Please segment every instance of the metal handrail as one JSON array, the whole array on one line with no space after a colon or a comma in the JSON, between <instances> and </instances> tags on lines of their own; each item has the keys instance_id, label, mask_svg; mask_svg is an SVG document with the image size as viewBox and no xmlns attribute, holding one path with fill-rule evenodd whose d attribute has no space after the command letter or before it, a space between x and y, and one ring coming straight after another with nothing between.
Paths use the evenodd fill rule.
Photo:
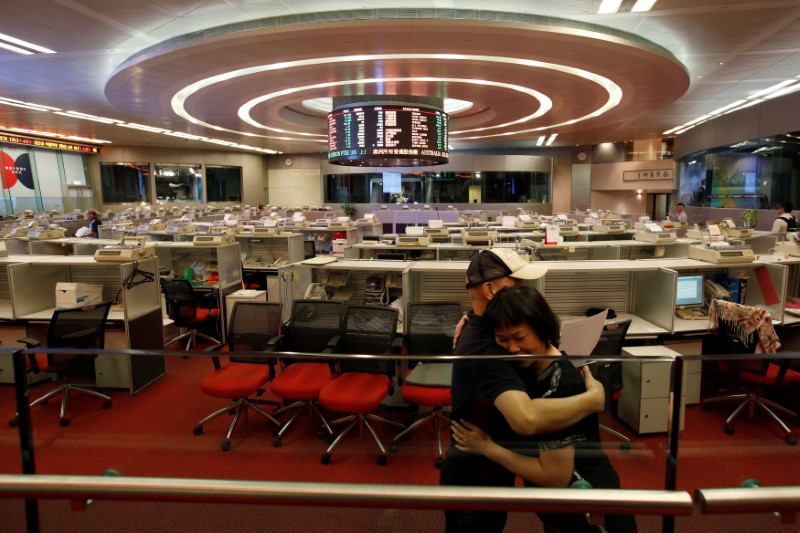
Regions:
<instances>
[{"instance_id":1,"label":"metal handrail","mask_svg":"<svg viewBox=\"0 0 800 533\"><path fill-rule=\"evenodd\" d=\"M695 494L701 512L705 514L738 514L761 513L780 513L785 522L793 522L800 511L800 486L761 487L755 486L753 487L696 489Z\"/></svg>"},{"instance_id":2,"label":"metal handrail","mask_svg":"<svg viewBox=\"0 0 800 533\"><path fill-rule=\"evenodd\" d=\"M543 512L580 512L596 514L674 515L685 516L692 514L693 504L690 494L686 491L608 489L463 487L424 485L410 485L228 480L171 478L48 475L0 475L0 498L181 502L265 504L413 509L466 509L492 511Z\"/></svg>"}]
</instances>

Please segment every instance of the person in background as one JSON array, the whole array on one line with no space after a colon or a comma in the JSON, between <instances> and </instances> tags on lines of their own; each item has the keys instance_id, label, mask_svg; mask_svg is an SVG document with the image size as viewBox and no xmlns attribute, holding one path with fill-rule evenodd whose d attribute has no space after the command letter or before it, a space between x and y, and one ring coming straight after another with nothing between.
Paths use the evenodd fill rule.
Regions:
<instances>
[{"instance_id":1,"label":"person in background","mask_svg":"<svg viewBox=\"0 0 800 533\"><path fill-rule=\"evenodd\" d=\"M456 447L460 452L480 454L522 477L526 485L565 488L576 482L587 482L594 488L620 488L620 479L603 450L600 441L598 415L592 414L568 427L517 442L497 443L481 428L464 419L452 422L452 432ZM522 285L504 287L492 299L482 317L498 343L512 355L526 354L551 356L551 359L523 359L514 363L526 386L530 398L562 398L577 395L586 390L580 373L568 358L560 353L557 347L560 339L560 321L541 294L536 289ZM628 515L606 515L605 530L589 524L582 513L538 513L546 531L551 532L635 532L637 528L635 518Z\"/></svg>"},{"instance_id":2,"label":"person in background","mask_svg":"<svg viewBox=\"0 0 800 533\"><path fill-rule=\"evenodd\" d=\"M85 237L92 238L99 238L99 227L102 223L99 219L97 211L93 209L88 209L85 214L85 218L89 220L89 233L86 234Z\"/></svg>"},{"instance_id":3,"label":"person in background","mask_svg":"<svg viewBox=\"0 0 800 533\"><path fill-rule=\"evenodd\" d=\"M679 222L684 222L684 223L688 222L688 216L685 211L685 207L684 203L680 202L676 204L676 220Z\"/></svg>"},{"instance_id":4,"label":"person in background","mask_svg":"<svg viewBox=\"0 0 800 533\"><path fill-rule=\"evenodd\" d=\"M790 230L794 231L797 229L798 225L796 220L792 214L793 206L791 202L780 202L778 209L778 216L773 223L771 232L786 232Z\"/></svg>"},{"instance_id":5,"label":"person in background","mask_svg":"<svg viewBox=\"0 0 800 533\"><path fill-rule=\"evenodd\" d=\"M502 358L466 357L454 361L451 386L452 398L451 421L466 420L484 427L496 442L517 441L521 435L526 436L557 431L575 424L587 415L603 411L604 389L586 370L583 374L586 392L567 398L529 398L525 384L511 361ZM547 269L539 264L526 261L510 248L493 248L475 253L467 269L466 284L473 307L460 333L454 352L458 355L508 355L506 351L496 343L493 331L485 326L482 316L493 296L502 288L542 277ZM457 449L452 440L446 454L440 478L441 486L489 486L512 487L515 481L514 473L481 455L465 453ZM445 511L445 532L503 532L508 513L464 510Z\"/></svg>"}]
</instances>

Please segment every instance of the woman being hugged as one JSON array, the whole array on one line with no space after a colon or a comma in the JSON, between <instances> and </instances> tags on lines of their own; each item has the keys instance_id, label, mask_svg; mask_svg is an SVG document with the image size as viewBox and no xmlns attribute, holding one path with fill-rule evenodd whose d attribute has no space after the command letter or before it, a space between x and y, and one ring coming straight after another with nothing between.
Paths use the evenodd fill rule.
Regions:
<instances>
[{"instance_id":1,"label":"woman being hugged","mask_svg":"<svg viewBox=\"0 0 800 533\"><path fill-rule=\"evenodd\" d=\"M599 436L599 420L596 413L561 431L537 436L535 441L524 440L508 443L494 443L486 432L467 421L453 422L452 429L457 448L462 451L482 454L523 478L526 485L545 487L567 487L578 481L585 481L595 488L620 488L619 477L602 449ZM530 354L552 357L548 359L525 358L517 362L517 370L525 383L529 397L554 398L571 396L585 391L584 381L580 373L557 348L560 338L560 321L539 292L524 284L503 289L493 297L485 313L486 323L493 327L496 341L512 355ZM633 532L637 530L635 517L624 515L606 515L605 527L590 526L583 514L537 513L548 532L565 531L571 532L590 531Z\"/></svg>"}]
</instances>

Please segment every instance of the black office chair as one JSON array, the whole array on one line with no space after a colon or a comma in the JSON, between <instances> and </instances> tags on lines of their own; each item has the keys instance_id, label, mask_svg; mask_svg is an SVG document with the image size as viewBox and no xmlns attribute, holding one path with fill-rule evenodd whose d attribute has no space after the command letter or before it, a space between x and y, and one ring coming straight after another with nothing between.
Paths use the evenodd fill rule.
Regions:
<instances>
[{"instance_id":1,"label":"black office chair","mask_svg":"<svg viewBox=\"0 0 800 533\"><path fill-rule=\"evenodd\" d=\"M410 355L447 355L453 352L452 346L456 327L462 316L461 304L457 302L415 302L407 305L404 321L407 327L405 337L406 348ZM425 383L401 381L403 398L408 404L431 407L432 410L419 416L392 440L391 450L396 452L398 441L427 421L432 420L437 443L437 456L435 464L440 469L443 463L443 453L440 429L441 419L449 421L449 416L442 409L452 404L451 388L449 382L452 372L452 363L437 363L429 360L421 363L423 367L410 369L406 377L416 370L415 375L422 370L426 371L422 378ZM410 365L420 365L418 361L411 361ZM445 376L444 381L438 381ZM426 381L425 376L430 376Z\"/></svg>"},{"instance_id":2,"label":"black office chair","mask_svg":"<svg viewBox=\"0 0 800 533\"><path fill-rule=\"evenodd\" d=\"M221 450L229 451L231 437L241 416L249 407L278 427L282 425L259 405L277 405L277 403L251 398L252 395L261 396L265 391L263 387L274 375L274 358L255 358L251 356L238 357L230 355L228 364L223 366L218 355L212 357L215 370L201 381L200 387L203 392L211 397L230 399L230 404L215 411L198 422L193 431L196 436L202 434L204 425L224 413L233 412L234 416L228 431L221 443ZM269 343L279 332L282 307L280 303L260 302L237 302L232 309L226 345L216 345L212 350L226 349L230 352L262 352L267 350Z\"/></svg>"},{"instance_id":3,"label":"black office chair","mask_svg":"<svg viewBox=\"0 0 800 533\"><path fill-rule=\"evenodd\" d=\"M632 322L630 319L605 325L600 339L590 355L599 356L621 355L625 337ZM622 363L609 361L597 363L596 377L604 386L606 394L606 410L613 401L618 400L622 393ZM624 450L630 449L630 438L619 432L601 423L599 429L614 436L622 441L620 448Z\"/></svg>"},{"instance_id":4,"label":"black office chair","mask_svg":"<svg viewBox=\"0 0 800 533\"><path fill-rule=\"evenodd\" d=\"M331 423L352 422L334 440L322 455L322 464L328 464L333 450L348 432L358 425L362 425L368 429L380 450L377 463L382 466L387 462L386 450L369 420L381 421L402 428L402 424L381 417L373 413L384 398L393 391L396 361L389 359L359 358L339 358L337 376L319 392L320 404L333 411L350 414ZM345 314L344 330L335 347L335 353L358 354L390 354L399 350L402 338L396 335L399 314L396 309L382 306L349 306Z\"/></svg>"},{"instance_id":5,"label":"black office chair","mask_svg":"<svg viewBox=\"0 0 800 533\"><path fill-rule=\"evenodd\" d=\"M190 349L199 337L215 344L220 344L219 340L197 329L203 325L214 327L215 331L219 331L219 307L212 304L208 306L198 306L194 290L190 282L182 279L170 280L161 279L161 283L166 302L167 312L177 327L189 330L171 340L168 345L173 345L187 338L186 350ZM208 297L212 297L214 293L209 293Z\"/></svg>"},{"instance_id":6,"label":"black office chair","mask_svg":"<svg viewBox=\"0 0 800 533\"><path fill-rule=\"evenodd\" d=\"M281 357L279 361L282 369L271 383L271 390L276 396L291 402L274 412L276 416L288 411L296 410L291 417L283 426L273 441L273 446L281 447L284 434L304 412L309 411L317 415L322 423L321 436L333 436L333 431L329 424L317 407L320 392L333 378L333 370L329 364L318 359L306 359L291 357ZM277 351L285 352L320 353L327 349L332 339L340 337L342 329L343 305L341 301L329 300L305 299L293 301L290 321L271 348Z\"/></svg>"},{"instance_id":7,"label":"black office chair","mask_svg":"<svg viewBox=\"0 0 800 533\"><path fill-rule=\"evenodd\" d=\"M49 325L47 337L47 348L104 349L105 326L112 302L106 302L94 306L70 309L59 309L54 312ZM50 397L61 394L61 403L59 424L63 427L69 426L71 422L66 416L70 391L86 393L104 399L102 406L106 410L112 406L112 398L96 390L90 385L77 384L68 382L68 373L88 361L95 359L98 355L34 353L29 350L40 346L40 341L27 337L18 340L28 348L26 363L32 373L49 372L57 374L63 383L30 404L30 408L42 404L46 404ZM17 415L8 422L14 428L18 422Z\"/></svg>"},{"instance_id":8,"label":"black office chair","mask_svg":"<svg viewBox=\"0 0 800 533\"><path fill-rule=\"evenodd\" d=\"M797 438L775 411L790 415L796 425L800 424L800 420L797 413L763 396L764 388L791 382L800 382L800 373L789 368L791 360L786 358L779 360L738 358L740 359L720 361L717 366L726 374L727 382L741 386L745 390L740 393L705 399L701 399L701 409L707 410L707 405L731 400L741 402L725 421L723 429L726 434L731 435L735 433L733 422L744 409L748 408L749 415L756 406L760 408L783 429L785 435L784 440L788 445L797 445ZM761 346L761 350L757 350L764 331L751 329L756 325L760 328L764 328L768 336L777 340L769 312L765 310L721 300L714 300L711 305L710 320L715 336L711 345L705 344L703 352L711 354L752 354L758 351L769 353L774 353L776 349L775 345ZM739 320L730 320L725 317L743 317Z\"/></svg>"}]
</instances>

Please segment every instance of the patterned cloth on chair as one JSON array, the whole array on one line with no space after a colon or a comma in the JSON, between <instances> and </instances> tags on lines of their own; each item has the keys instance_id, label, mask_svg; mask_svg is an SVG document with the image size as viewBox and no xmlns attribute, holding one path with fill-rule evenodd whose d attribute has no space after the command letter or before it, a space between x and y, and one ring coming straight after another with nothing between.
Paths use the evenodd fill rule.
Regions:
<instances>
[{"instance_id":1,"label":"patterned cloth on chair","mask_svg":"<svg viewBox=\"0 0 800 533\"><path fill-rule=\"evenodd\" d=\"M757 338L756 353L775 353L781 345L772 323L771 315L767 310L754 307L745 306L722 300L717 300L710 307L709 318L712 330L717 330L719 321L723 321L735 331L744 344L749 345L755 340L754 334Z\"/></svg>"}]
</instances>

